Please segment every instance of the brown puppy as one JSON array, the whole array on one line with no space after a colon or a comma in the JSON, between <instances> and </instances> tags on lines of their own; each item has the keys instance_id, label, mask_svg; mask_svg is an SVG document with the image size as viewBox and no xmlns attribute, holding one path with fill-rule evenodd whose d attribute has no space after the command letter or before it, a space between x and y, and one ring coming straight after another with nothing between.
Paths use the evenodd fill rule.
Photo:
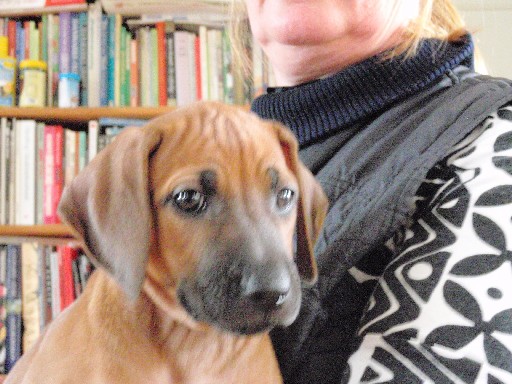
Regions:
<instances>
[{"instance_id":1,"label":"brown puppy","mask_svg":"<svg viewBox=\"0 0 512 384\"><path fill-rule=\"evenodd\" d=\"M126 130L73 181L61 200L60 213L99 268L92 276L84 293L73 305L50 324L35 346L23 356L8 377L6 383L40 384L97 383L277 384L281 378L267 331L274 326L286 326L293 322L298 313L301 299L300 278L312 284L317 276L312 247L327 210L327 201L320 187L308 170L298 161L296 140L283 126L261 120L239 108L213 103L199 103L156 118L144 127ZM294 234L297 226L297 252L294 258Z\"/></svg>"}]
</instances>

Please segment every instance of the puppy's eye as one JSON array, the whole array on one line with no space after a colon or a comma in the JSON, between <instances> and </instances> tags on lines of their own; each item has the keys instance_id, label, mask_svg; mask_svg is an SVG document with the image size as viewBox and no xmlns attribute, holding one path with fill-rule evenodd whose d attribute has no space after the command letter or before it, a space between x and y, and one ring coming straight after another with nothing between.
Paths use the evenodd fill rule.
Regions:
<instances>
[{"instance_id":1,"label":"puppy's eye","mask_svg":"<svg viewBox=\"0 0 512 384\"><path fill-rule=\"evenodd\" d=\"M281 213L287 213L292 207L294 203L295 199L295 192L292 190L288 188L282 188L277 194L276 202L276 206Z\"/></svg>"},{"instance_id":2,"label":"puppy's eye","mask_svg":"<svg viewBox=\"0 0 512 384\"><path fill-rule=\"evenodd\" d=\"M197 215L201 213L206 209L207 205L207 201L206 196L202 193L196 190L190 189L186 189L175 192L172 197L172 201L177 208L187 214Z\"/></svg>"}]
</instances>

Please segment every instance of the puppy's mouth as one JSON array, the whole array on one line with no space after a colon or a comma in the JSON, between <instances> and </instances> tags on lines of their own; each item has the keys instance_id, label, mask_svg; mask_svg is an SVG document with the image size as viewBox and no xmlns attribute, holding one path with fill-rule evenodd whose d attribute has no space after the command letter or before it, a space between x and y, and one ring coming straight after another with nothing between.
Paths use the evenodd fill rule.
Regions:
<instances>
[{"instance_id":1,"label":"puppy's mouth","mask_svg":"<svg viewBox=\"0 0 512 384\"><path fill-rule=\"evenodd\" d=\"M256 305L252 302L235 294L231 291L220 288L200 288L196 285L184 283L178 289L178 297L181 304L187 312L191 316L197 321L207 323L223 331L236 334L249 335L268 331L277 326L288 326L294 321L298 314L300 307L301 295L300 288L289 293L284 297L278 298L275 305L271 306Z\"/></svg>"}]
</instances>

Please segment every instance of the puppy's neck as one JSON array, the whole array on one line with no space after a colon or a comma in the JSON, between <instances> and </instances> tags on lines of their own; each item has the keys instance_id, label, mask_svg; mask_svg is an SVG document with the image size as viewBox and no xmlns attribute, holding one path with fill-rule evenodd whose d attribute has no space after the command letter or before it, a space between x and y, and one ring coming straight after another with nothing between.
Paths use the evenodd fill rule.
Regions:
<instances>
[{"instance_id":1,"label":"puppy's neck","mask_svg":"<svg viewBox=\"0 0 512 384\"><path fill-rule=\"evenodd\" d=\"M216 376L224 378L232 376L236 377L255 361L261 359L275 363L275 359L270 343L270 339L268 333L246 336L227 333L207 324L198 322L188 315L179 302L175 294L170 293L159 285L147 278L138 304L143 316L151 312L151 317L147 326L153 342L165 360L172 361L177 375L181 377L191 373L193 377L201 377L200 373L204 372L205 377L211 378ZM211 370L218 369L217 373Z\"/></svg>"}]
</instances>

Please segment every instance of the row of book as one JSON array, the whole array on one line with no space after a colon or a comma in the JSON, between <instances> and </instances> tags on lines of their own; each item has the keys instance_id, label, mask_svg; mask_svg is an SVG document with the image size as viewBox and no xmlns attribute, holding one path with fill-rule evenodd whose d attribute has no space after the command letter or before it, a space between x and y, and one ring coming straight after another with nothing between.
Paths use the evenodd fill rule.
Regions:
<instances>
[{"instance_id":1,"label":"row of book","mask_svg":"<svg viewBox=\"0 0 512 384\"><path fill-rule=\"evenodd\" d=\"M181 22L150 19L126 18L118 14L104 14L100 2L89 4L86 12L65 12L20 18L0 18L0 35L7 36L9 56L16 58L18 64L22 59L40 60L47 63L47 105L56 107L58 99L59 73L73 73L81 76L80 105L93 107L98 106L151 106L184 105L197 100L216 100L239 104L246 104L265 89L269 76L259 48L248 43L248 50L255 50L253 57L257 59L253 64L254 79L234 68L231 45L226 28L219 24L211 25L188 24L186 20Z\"/></svg>"},{"instance_id":2,"label":"row of book","mask_svg":"<svg viewBox=\"0 0 512 384\"><path fill-rule=\"evenodd\" d=\"M60 222L57 212L57 208L63 189L86 164L120 132L125 126L139 126L145 123L145 119L130 119L102 118L88 122L88 126L82 130L66 128L61 125L50 125L30 119L10 119L4 117L0 119L0 224L15 225L53 224Z\"/></svg>"},{"instance_id":3,"label":"row of book","mask_svg":"<svg viewBox=\"0 0 512 384\"><path fill-rule=\"evenodd\" d=\"M82 292L93 269L92 265L86 256L75 249L68 246L47 246L34 243L0 245L0 373L8 373L23 353L31 347L47 324L72 303Z\"/></svg>"}]
</instances>

